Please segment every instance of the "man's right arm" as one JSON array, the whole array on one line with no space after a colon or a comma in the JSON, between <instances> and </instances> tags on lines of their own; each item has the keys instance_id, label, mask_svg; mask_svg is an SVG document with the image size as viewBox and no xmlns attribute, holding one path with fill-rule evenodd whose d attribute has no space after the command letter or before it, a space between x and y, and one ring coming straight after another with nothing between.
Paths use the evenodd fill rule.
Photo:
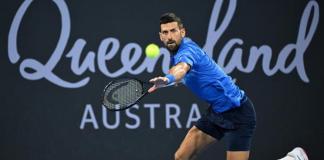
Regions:
<instances>
[{"instance_id":1,"label":"man's right arm","mask_svg":"<svg viewBox=\"0 0 324 160\"><path fill-rule=\"evenodd\" d=\"M176 82L176 83L180 81L186 74L190 69L191 66L188 64L184 62L181 62L171 68L169 71L169 72L170 73L163 77L156 77L150 80L150 82L154 84L148 91L150 93L154 91L162 85L166 85L171 83Z\"/></svg>"}]
</instances>

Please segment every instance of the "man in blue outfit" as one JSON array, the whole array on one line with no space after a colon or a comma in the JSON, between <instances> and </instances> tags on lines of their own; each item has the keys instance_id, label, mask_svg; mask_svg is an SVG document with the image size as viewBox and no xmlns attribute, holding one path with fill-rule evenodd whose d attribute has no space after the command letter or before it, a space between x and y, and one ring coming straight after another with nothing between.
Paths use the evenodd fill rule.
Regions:
<instances>
[{"instance_id":1,"label":"man in blue outfit","mask_svg":"<svg viewBox=\"0 0 324 160\"><path fill-rule=\"evenodd\" d=\"M172 66L168 74L162 77L155 77L149 81L154 84L149 90L149 92L155 91L159 86L181 81L195 94L202 99L208 102L210 106L208 110L189 131L175 154L175 159L192 159L207 145L220 140L226 136L227 152L227 160L247 160L249 156L250 145L256 125L256 117L253 105L243 90L236 85L229 76L225 74L219 66L194 42L190 38L185 37L186 33L185 29L179 17L172 13L166 13L160 17L160 38L168 50L173 54L172 59Z\"/></svg>"}]
</instances>

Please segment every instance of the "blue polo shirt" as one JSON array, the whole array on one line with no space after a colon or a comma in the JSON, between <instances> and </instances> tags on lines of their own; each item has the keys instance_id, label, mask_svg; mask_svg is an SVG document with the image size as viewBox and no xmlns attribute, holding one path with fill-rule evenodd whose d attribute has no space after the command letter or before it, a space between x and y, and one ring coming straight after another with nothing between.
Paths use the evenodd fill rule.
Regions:
<instances>
[{"instance_id":1,"label":"blue polo shirt","mask_svg":"<svg viewBox=\"0 0 324 160\"><path fill-rule=\"evenodd\" d=\"M238 86L234 84L231 77L225 74L225 72L216 64L214 60L207 55L200 47L189 38L184 37L182 40L177 53L172 57L172 65L175 65L181 62L184 62L192 66L183 79L184 84L195 94L202 99L208 102L211 106L214 111L219 113L240 106L241 101L244 96L244 91L240 90Z\"/></svg>"}]
</instances>

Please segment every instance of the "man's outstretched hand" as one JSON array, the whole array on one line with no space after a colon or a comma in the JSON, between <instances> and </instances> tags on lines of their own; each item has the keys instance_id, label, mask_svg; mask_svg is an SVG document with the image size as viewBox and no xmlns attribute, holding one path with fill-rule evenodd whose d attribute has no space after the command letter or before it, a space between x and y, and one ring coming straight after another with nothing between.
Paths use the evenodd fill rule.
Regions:
<instances>
[{"instance_id":1,"label":"man's outstretched hand","mask_svg":"<svg viewBox=\"0 0 324 160\"><path fill-rule=\"evenodd\" d=\"M148 81L151 83L153 83L153 86L150 88L149 88L148 92L151 93L155 91L155 90L168 84L168 78L164 77L156 77Z\"/></svg>"}]
</instances>

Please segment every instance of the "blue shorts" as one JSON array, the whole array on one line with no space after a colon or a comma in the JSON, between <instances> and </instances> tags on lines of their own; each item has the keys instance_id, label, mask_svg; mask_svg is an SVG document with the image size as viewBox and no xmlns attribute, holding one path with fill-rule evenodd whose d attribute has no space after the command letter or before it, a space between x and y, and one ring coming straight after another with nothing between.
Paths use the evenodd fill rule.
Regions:
<instances>
[{"instance_id":1,"label":"blue shorts","mask_svg":"<svg viewBox=\"0 0 324 160\"><path fill-rule=\"evenodd\" d=\"M256 114L252 103L249 98L245 97L242 101L240 106L221 113L216 113L209 107L207 112L199 119L195 125L196 127L205 133L219 140L223 138L226 142L227 147L227 151L249 151L252 139L256 126Z\"/></svg>"}]
</instances>

